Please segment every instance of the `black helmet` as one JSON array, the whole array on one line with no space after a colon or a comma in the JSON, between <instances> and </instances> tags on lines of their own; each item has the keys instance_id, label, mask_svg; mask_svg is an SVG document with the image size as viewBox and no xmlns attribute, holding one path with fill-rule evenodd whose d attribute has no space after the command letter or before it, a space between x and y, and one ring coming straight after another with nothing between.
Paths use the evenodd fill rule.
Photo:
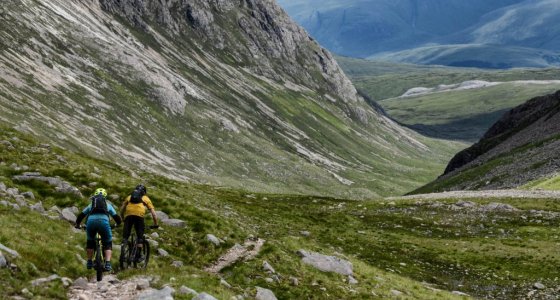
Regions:
<instances>
[{"instance_id":1,"label":"black helmet","mask_svg":"<svg viewBox=\"0 0 560 300\"><path fill-rule=\"evenodd\" d=\"M147 190L145 186L141 184L140 184L136 186L135 189L136 190L141 191L141 192L144 196L147 192Z\"/></svg>"}]
</instances>

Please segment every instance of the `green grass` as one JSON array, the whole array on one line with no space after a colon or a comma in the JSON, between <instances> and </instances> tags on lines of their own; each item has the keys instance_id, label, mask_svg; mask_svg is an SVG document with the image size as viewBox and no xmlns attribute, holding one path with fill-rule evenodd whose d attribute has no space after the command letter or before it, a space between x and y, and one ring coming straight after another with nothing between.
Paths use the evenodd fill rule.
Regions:
<instances>
[{"instance_id":1,"label":"green grass","mask_svg":"<svg viewBox=\"0 0 560 300\"><path fill-rule=\"evenodd\" d=\"M458 68L435 66L427 66L370 61L337 56L337 60L359 90L364 94L375 101L395 120L427 136L452 140L459 140L471 143L476 141L508 110L534 97L552 93L560 89L560 84L530 84L522 85L510 83L479 89L435 93L404 98L398 98L411 88L418 87L434 88L440 85L456 84L471 80L481 80L493 82L506 82L522 80L560 80L560 68L542 69L530 69L492 70Z\"/></svg>"},{"instance_id":2,"label":"green grass","mask_svg":"<svg viewBox=\"0 0 560 300\"><path fill-rule=\"evenodd\" d=\"M240 190L178 182L148 173L140 173L157 208L186 221L189 227L180 230L166 227L160 232L160 246L171 253L171 258L153 257L147 272L160 277L159 284L168 283L177 288L183 285L226 299L236 294L253 293L255 285L270 288L280 299L379 299L396 298L390 290L402 291L404 299L454 299L446 290L460 290L477 297L515 298L526 294L534 282L538 281L553 287L560 256L556 253L560 221L557 217L533 215L530 210L560 211L560 204L553 200L492 199L516 206L521 211L509 213L470 213L432 207L427 203L404 200L391 203L383 200L358 202L332 198L278 194L255 194ZM76 258L76 254L83 255L84 233L72 233L70 224L52 220L25 209L15 213L0 205L0 243L18 251L23 257L14 261L18 266L17 271L0 270L0 297L18 295L26 287L37 297L64 299L66 290L58 281L39 288L30 287L30 280L54 274L70 277L92 276ZM57 175L79 187L85 196L95 189L87 185L94 180L122 199L140 179L131 177L130 172L111 163L55 148L48 151L38 149L34 139L6 128L0 135L0 140L11 140L17 150L0 146L0 180L23 191L32 190L45 207L85 206L87 201L54 193L49 186L37 184L19 184L11 181L11 176L18 173L10 168L13 163L50 176ZM242 243L250 234L267 240L262 252L253 260L238 263L224 270L220 276L234 286L230 290L219 284L219 278L203 272L202 268L210 264L235 243ZM343 276L320 272L302 263L296 252L299 248L342 257L352 261L358 285L347 285ZM261 265L266 259L282 277L279 283L267 283ZM227 242L217 248L204 239L209 232L221 238ZM181 259L186 265L179 271L170 266L171 260ZM139 271L118 272L119 278L124 279L145 272ZM289 276L299 278L299 286L290 286ZM102 179L90 177L96 167ZM120 242L120 230L115 230L115 244ZM308 237L301 236L299 232L305 230L312 234ZM482 205L491 201L472 199ZM57 159L57 155L65 157L66 164Z\"/></svg>"}]
</instances>

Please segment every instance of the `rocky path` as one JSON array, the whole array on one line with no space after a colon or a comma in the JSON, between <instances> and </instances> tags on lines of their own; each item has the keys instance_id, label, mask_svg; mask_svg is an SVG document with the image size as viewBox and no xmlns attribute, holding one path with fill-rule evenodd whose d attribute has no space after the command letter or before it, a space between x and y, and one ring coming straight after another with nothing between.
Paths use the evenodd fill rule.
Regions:
<instances>
[{"instance_id":1,"label":"rocky path","mask_svg":"<svg viewBox=\"0 0 560 300\"><path fill-rule=\"evenodd\" d=\"M509 198L548 199L560 199L560 191L530 190L485 190L481 191L454 191L438 193L423 194L386 198L386 200L398 200L415 199L426 200L449 199L485 198Z\"/></svg>"},{"instance_id":2,"label":"rocky path","mask_svg":"<svg viewBox=\"0 0 560 300\"><path fill-rule=\"evenodd\" d=\"M99 282L95 281L89 282L83 278L77 279L69 290L68 295L68 299L79 300L110 299L130 300L135 299L173 299L171 294L175 291L170 287L166 287L160 290L157 290L150 287L152 281L152 277L137 277L126 280L119 280L113 275L106 275L103 280Z\"/></svg>"},{"instance_id":3,"label":"rocky path","mask_svg":"<svg viewBox=\"0 0 560 300\"><path fill-rule=\"evenodd\" d=\"M266 240L260 239L247 239L243 245L237 244L230 249L222 256L211 266L206 268L205 271L213 274L217 274L223 269L242 259L247 260L252 258L257 255L264 244Z\"/></svg>"}]
</instances>

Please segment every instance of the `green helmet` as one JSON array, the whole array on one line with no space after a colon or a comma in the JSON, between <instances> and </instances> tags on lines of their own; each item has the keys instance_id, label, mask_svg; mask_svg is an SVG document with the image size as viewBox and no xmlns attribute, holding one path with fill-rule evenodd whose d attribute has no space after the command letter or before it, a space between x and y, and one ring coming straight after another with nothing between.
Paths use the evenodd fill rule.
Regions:
<instances>
[{"instance_id":1,"label":"green helmet","mask_svg":"<svg viewBox=\"0 0 560 300\"><path fill-rule=\"evenodd\" d=\"M95 190L94 195L94 196L97 195L101 194L103 197L107 197L107 193L105 189L103 188L99 188Z\"/></svg>"}]
</instances>

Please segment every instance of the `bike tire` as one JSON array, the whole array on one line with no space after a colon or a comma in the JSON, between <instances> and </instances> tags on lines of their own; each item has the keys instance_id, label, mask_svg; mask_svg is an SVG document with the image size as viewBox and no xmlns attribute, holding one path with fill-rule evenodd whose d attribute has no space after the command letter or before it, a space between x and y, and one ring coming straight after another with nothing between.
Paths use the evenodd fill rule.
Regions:
<instances>
[{"instance_id":1,"label":"bike tire","mask_svg":"<svg viewBox=\"0 0 560 300\"><path fill-rule=\"evenodd\" d=\"M145 239L144 238L142 252L145 258L143 262L141 262L141 268L146 269L149 261L150 255L150 246L149 242Z\"/></svg>"},{"instance_id":2,"label":"bike tire","mask_svg":"<svg viewBox=\"0 0 560 300\"><path fill-rule=\"evenodd\" d=\"M101 281L102 281L103 276L104 266L102 262L101 256L100 249L99 245L97 245L96 254L95 252L96 274L96 278L98 282Z\"/></svg>"},{"instance_id":3,"label":"bike tire","mask_svg":"<svg viewBox=\"0 0 560 300\"><path fill-rule=\"evenodd\" d=\"M119 264L121 269L123 270L128 268L128 261L129 253L128 253L130 248L128 244L129 243L123 243L121 247L121 250L119 260Z\"/></svg>"}]
</instances>

